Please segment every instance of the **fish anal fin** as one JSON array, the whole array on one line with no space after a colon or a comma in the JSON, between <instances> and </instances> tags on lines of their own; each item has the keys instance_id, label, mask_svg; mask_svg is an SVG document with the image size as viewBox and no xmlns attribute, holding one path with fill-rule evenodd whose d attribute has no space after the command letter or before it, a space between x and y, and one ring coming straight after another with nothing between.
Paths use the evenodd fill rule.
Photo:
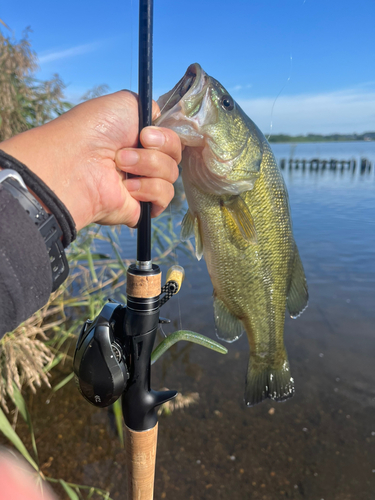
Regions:
<instances>
[{"instance_id":1,"label":"fish anal fin","mask_svg":"<svg viewBox=\"0 0 375 500\"><path fill-rule=\"evenodd\" d=\"M214 316L216 331L218 338L227 342L231 343L238 339L242 334L244 330L244 327L242 323L237 317L232 314L224 303L224 302L214 295Z\"/></svg>"},{"instance_id":2,"label":"fish anal fin","mask_svg":"<svg viewBox=\"0 0 375 500\"><path fill-rule=\"evenodd\" d=\"M294 381L290 373L289 363L286 352L283 363L276 366L268 365L265 363L258 363L256 359L252 356L250 357L247 375L245 394L245 402L247 406L253 406L268 398L281 402L286 400L294 395Z\"/></svg>"},{"instance_id":3,"label":"fish anal fin","mask_svg":"<svg viewBox=\"0 0 375 500\"><path fill-rule=\"evenodd\" d=\"M180 240L184 242L194 235L194 218L191 213L189 209L188 209L181 223L181 229Z\"/></svg>"},{"instance_id":4,"label":"fish anal fin","mask_svg":"<svg viewBox=\"0 0 375 500\"><path fill-rule=\"evenodd\" d=\"M250 243L254 244L257 243L257 234L253 218L248 207L240 195L236 195L223 202L222 206L228 215L239 231L243 239Z\"/></svg>"},{"instance_id":5,"label":"fish anal fin","mask_svg":"<svg viewBox=\"0 0 375 500\"><path fill-rule=\"evenodd\" d=\"M301 315L308 305L308 288L304 270L297 246L295 246L293 267L292 272L290 285L287 300L287 307L291 317L294 319Z\"/></svg>"}]
</instances>

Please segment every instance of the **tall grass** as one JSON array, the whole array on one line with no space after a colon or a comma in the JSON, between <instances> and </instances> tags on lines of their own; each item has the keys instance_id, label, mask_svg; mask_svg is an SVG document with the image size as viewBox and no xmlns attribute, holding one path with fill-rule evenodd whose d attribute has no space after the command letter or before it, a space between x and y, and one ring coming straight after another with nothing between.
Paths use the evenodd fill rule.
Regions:
<instances>
[{"instance_id":1,"label":"tall grass","mask_svg":"<svg viewBox=\"0 0 375 500\"><path fill-rule=\"evenodd\" d=\"M94 494L109 500L109 493L94 487L70 483L60 478L45 477L39 467L38 455L31 420L22 393L28 387L33 393L43 383L49 386L50 373L59 363L72 362L71 353L82 324L88 318L94 318L99 312L109 296L114 297L121 301L126 302L125 292L126 272L131 256L124 256L120 244L120 228L108 228L92 226L81 231L77 239L71 246L68 253L68 258L71 272L68 279L50 298L44 307L12 332L7 333L0 341L0 429L13 447L17 449L35 470L36 477L60 484L69 498L75 500L89 498ZM153 260L161 264L175 260L174 252L180 243L171 215L163 215L153 222L153 241L154 251L158 256ZM28 449L18 436L16 431L17 419L19 415L27 422L31 438L32 450ZM72 378L72 373L53 388L55 392ZM191 245L185 243L184 251L188 253L192 251ZM121 426L121 414L117 417L119 430Z\"/></svg>"}]
</instances>

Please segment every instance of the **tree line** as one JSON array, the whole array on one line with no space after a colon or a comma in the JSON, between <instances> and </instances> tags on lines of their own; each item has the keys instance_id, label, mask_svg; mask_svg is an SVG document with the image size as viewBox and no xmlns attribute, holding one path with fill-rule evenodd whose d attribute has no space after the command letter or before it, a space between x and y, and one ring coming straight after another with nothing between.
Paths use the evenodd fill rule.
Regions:
<instances>
[{"instance_id":1,"label":"tree line","mask_svg":"<svg viewBox=\"0 0 375 500\"><path fill-rule=\"evenodd\" d=\"M273 134L268 137L268 141L272 143L285 143L291 142L295 143L302 142L336 142L359 141L375 141L375 132L366 132L362 134L332 134L328 135L314 134L301 135L293 136L285 134Z\"/></svg>"}]
</instances>

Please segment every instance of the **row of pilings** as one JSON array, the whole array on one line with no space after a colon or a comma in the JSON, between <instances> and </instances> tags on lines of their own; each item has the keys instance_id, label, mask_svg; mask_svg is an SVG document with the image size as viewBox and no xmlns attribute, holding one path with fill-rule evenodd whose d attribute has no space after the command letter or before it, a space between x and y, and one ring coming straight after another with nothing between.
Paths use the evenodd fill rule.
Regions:
<instances>
[{"instance_id":1,"label":"row of pilings","mask_svg":"<svg viewBox=\"0 0 375 500\"><path fill-rule=\"evenodd\" d=\"M361 158L357 163L357 159L343 160L335 160L337 159L324 160L316 158L307 160L303 159L292 158L288 160L284 159L280 160L280 169L298 170L321 171L327 170L336 171L348 171L355 172L358 170L362 174L370 172L373 167L372 163L367 158Z\"/></svg>"}]
</instances>

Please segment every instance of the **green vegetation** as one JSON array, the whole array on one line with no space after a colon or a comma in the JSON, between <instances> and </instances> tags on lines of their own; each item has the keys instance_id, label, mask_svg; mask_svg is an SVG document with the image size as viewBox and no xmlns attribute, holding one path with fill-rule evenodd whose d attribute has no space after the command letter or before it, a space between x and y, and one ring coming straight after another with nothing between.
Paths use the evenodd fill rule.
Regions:
<instances>
[{"instance_id":1,"label":"green vegetation","mask_svg":"<svg viewBox=\"0 0 375 500\"><path fill-rule=\"evenodd\" d=\"M41 479L60 486L71 500L77 500L94 497L110 500L109 492L95 487L73 483L61 478L56 478L46 475L41 469L31 417L22 394L28 386L33 393L42 382L50 386L49 382L51 371L60 363L73 364L71 353L84 319L96 317L109 296L126 303L124 292L126 271L130 261L121 256L119 237L120 228L112 228L100 229L98 225L82 229L77 239L70 247L68 255L70 270L70 278L52 295L48 304L15 330L0 340L0 430L7 439L30 464L35 470L37 479ZM160 264L176 261L175 251L178 246L193 257L193 248L189 242L182 246L172 221L172 215L162 214L153 224L154 252L160 255L153 261ZM167 350L178 341L190 341L224 354L228 351L216 342L194 332L180 330L171 334L160 343L153 353L152 362L156 361ZM169 415L175 410L186 407L198 400L199 394L180 395L180 397L159 411ZM16 430L18 414L27 423L30 437L29 443L24 443L18 435ZM113 409L119 438L123 446L123 422L120 402L116 401ZM55 393L73 379L72 372L53 387L51 393ZM96 250L97 243L107 242L108 253L101 253Z\"/></svg>"},{"instance_id":2,"label":"green vegetation","mask_svg":"<svg viewBox=\"0 0 375 500\"><path fill-rule=\"evenodd\" d=\"M268 136L268 141L271 143L296 143L319 142L338 142L361 141L375 141L375 132L366 132L362 134L336 134L326 135L316 134L312 134L293 136L285 134L276 134Z\"/></svg>"},{"instance_id":3,"label":"green vegetation","mask_svg":"<svg viewBox=\"0 0 375 500\"><path fill-rule=\"evenodd\" d=\"M49 80L42 81L35 78L35 73L38 68L36 54L31 48L28 36L30 31L26 30L21 40L17 41L8 36L4 36L0 30L0 141L5 140L16 134L47 122L65 111L72 106L65 101L63 91L65 86L57 73Z\"/></svg>"}]
</instances>

